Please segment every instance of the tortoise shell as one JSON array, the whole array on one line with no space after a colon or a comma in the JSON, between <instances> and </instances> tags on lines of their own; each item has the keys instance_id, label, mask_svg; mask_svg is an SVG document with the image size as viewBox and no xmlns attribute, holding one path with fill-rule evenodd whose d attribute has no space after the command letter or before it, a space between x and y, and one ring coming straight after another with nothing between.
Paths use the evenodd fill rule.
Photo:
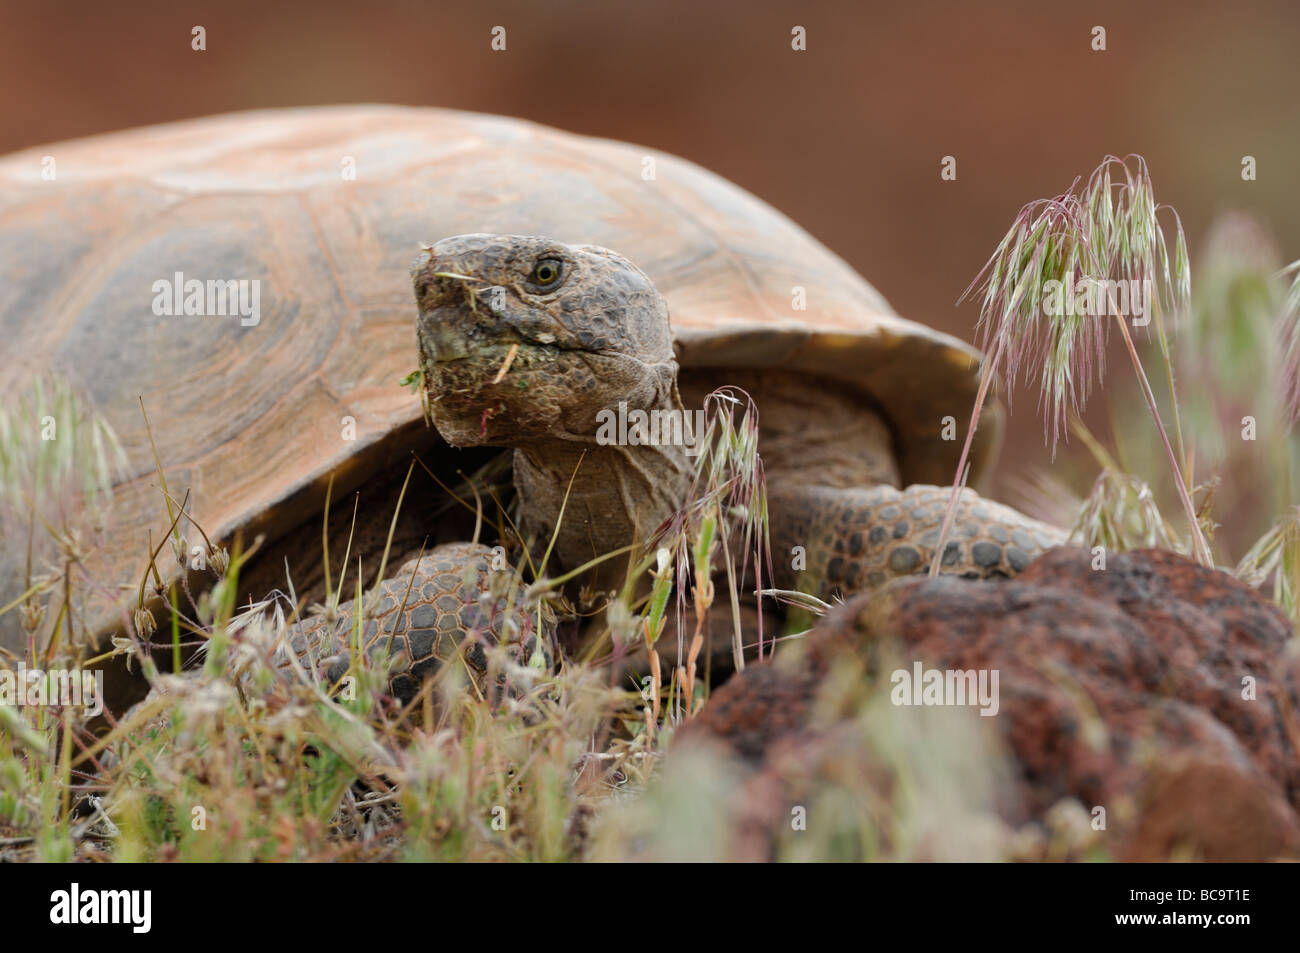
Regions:
<instances>
[{"instance_id":1,"label":"tortoise shell","mask_svg":"<svg viewBox=\"0 0 1300 953\"><path fill-rule=\"evenodd\" d=\"M0 159L0 327L9 359L0 363L0 393L12 393L37 373L57 371L85 390L122 440L129 467L114 491L114 525L96 562L101 583L139 582L149 539L163 539L168 526L138 400L143 397L169 486L177 498L189 488L192 514L211 536L227 540L237 531L281 533L319 509L331 473L337 490L356 486L381 466L385 438L420 421L420 401L398 382L417 366L408 265L423 243L467 232L530 233L611 247L643 267L669 302L680 363L687 367L770 367L813 372L873 398L890 418L906 482L943 482L953 477L959 441L942 439L943 417L954 416L960 435L973 402L978 354L963 342L897 316L869 283L785 216L733 184L689 162L643 147L577 136L518 120L428 108L352 106L252 112L163 125L30 149ZM156 282L259 281L259 318L158 314ZM994 452L999 419L995 408L977 436L971 483ZM26 547L5 546L0 554L0 589L14 589ZM807 310L795 310L794 289L803 289Z\"/></svg>"}]
</instances>

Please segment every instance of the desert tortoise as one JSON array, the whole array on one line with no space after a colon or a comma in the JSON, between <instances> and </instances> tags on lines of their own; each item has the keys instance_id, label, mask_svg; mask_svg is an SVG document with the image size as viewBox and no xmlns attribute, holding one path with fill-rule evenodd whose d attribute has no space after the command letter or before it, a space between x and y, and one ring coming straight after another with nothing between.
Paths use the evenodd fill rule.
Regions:
<instances>
[{"instance_id":1,"label":"desert tortoise","mask_svg":"<svg viewBox=\"0 0 1300 953\"><path fill-rule=\"evenodd\" d=\"M556 546L559 565L570 566L636 527L652 527L677 503L685 461L675 447L594 446L592 410L625 401L675 410L678 393L690 405L720 383L744 386L759 401L777 554L796 541L809 551L804 589L849 592L925 566L944 500L957 452L973 399L979 354L958 340L897 316L865 280L786 217L738 187L686 161L636 146L570 135L523 121L434 109L331 107L238 114L153 127L32 149L0 159L0 276L11 291L0 303L0 329L15 360L0 362L0 393L13 393L38 373L60 372L82 388L123 440L128 470L115 487L111 529L84 542L72 628L85 636L130 626L149 550L169 529L151 450L156 444L173 497L189 491L189 513L217 543L264 533L276 566L275 544L315 528L329 480L338 494L368 482L432 438L421 422L421 403L397 383L413 366L410 260L414 254L420 349L438 428L452 443L511 446L526 524L540 533L553 527L557 479L568 479L579 444L589 450ZM1056 531L968 493L944 570L979 575L1012 573L1059 536ZM170 314L160 280L186 301L192 282L258 282L257 313L216 314ZM10 543L0 553L0 603L24 589L26 546ZM999 413L988 409L975 442L970 480L976 487L998 444ZM0 645L17 648L25 641L13 612L0 619ZM471 306L469 285L505 290L489 309ZM499 381L503 347L518 343L517 356ZM189 571L191 590L211 585L211 571ZM152 444L142 424L139 397L151 411Z\"/></svg>"}]
</instances>

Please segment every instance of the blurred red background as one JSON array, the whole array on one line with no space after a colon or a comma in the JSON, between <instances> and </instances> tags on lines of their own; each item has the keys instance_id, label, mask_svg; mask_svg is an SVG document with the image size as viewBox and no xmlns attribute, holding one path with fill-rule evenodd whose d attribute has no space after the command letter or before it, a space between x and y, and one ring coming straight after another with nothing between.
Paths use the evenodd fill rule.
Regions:
<instances>
[{"instance_id":1,"label":"blurred red background","mask_svg":"<svg viewBox=\"0 0 1300 953\"><path fill-rule=\"evenodd\" d=\"M1271 224L1287 261L1300 257L1300 222L1294 197L1300 162L1300 6L1282 3L1003 3L827 3L577 2L462 4L323 1L278 7L264 2L7 3L0 14L0 152L125 127L255 107L370 101L453 107L525 117L573 131L629 140L683 155L732 179L786 212L862 272L902 314L971 339L978 308L953 305L1024 202L1060 192L1109 152L1145 155L1160 199L1180 211L1194 254L1214 214L1229 209L1253 210ZM1003 472L1048 461L1031 396L1017 402ZM1256 156L1259 181L1241 181L1242 156ZM807 28L807 52L790 50L792 26ZM490 50L490 30L506 26L508 51ZM939 180L944 155L957 157L957 181ZM207 51L190 50L192 26L207 28ZM1092 27L1107 29L1107 51L1091 50Z\"/></svg>"}]
</instances>

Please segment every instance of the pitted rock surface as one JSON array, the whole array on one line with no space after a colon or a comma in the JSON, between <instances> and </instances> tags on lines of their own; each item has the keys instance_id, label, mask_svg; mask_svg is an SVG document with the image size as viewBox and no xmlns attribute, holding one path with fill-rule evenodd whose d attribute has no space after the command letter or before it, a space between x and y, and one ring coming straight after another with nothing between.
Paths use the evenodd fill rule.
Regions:
<instances>
[{"instance_id":1,"label":"pitted rock surface","mask_svg":"<svg viewBox=\"0 0 1300 953\"><path fill-rule=\"evenodd\" d=\"M1015 580L975 583L952 578L902 580L880 593L856 598L827 616L797 651L750 669L721 688L697 718L680 733L679 743L705 738L724 743L761 775L773 752L826 731L811 725L819 685L846 654L875 667L883 657L907 666L920 659L926 668L1000 670L1000 711L994 721L1015 763L1019 793L1005 819L1014 825L1038 820L1065 797L1108 809L1110 821L1104 844L1112 857L1161 860L1180 850L1205 859L1242 860L1294 855L1300 847L1300 670L1292 628L1280 611L1253 590L1223 572L1207 570L1173 553L1152 550L1110 555L1107 570L1093 571L1091 552L1058 547L1034 562ZM1253 678L1255 700L1242 697Z\"/></svg>"}]
</instances>

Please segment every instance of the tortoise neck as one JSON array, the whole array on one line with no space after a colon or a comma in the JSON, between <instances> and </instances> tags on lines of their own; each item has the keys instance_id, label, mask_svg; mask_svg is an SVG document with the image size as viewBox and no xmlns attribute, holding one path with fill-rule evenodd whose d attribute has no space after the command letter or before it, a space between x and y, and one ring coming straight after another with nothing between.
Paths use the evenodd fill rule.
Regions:
<instances>
[{"instance_id":1,"label":"tortoise neck","mask_svg":"<svg viewBox=\"0 0 1300 953\"><path fill-rule=\"evenodd\" d=\"M706 394L723 383L741 388L753 399L759 411L759 447L769 487L784 483L799 486L867 487L880 484L901 485L893 435L885 418L867 396L810 375L786 371L730 368L726 369L686 369L679 373L679 389L687 407L702 406Z\"/></svg>"},{"instance_id":2,"label":"tortoise neck","mask_svg":"<svg viewBox=\"0 0 1300 953\"><path fill-rule=\"evenodd\" d=\"M597 415L595 430L588 434L570 434L514 449L514 480L520 499L521 528L543 552L554 534L553 560L569 571L595 558L651 536L683 504L692 476L691 438L696 434L673 386L649 407L629 409L625 404ZM618 557L601 564L592 577L598 590L622 586L628 558Z\"/></svg>"}]
</instances>

